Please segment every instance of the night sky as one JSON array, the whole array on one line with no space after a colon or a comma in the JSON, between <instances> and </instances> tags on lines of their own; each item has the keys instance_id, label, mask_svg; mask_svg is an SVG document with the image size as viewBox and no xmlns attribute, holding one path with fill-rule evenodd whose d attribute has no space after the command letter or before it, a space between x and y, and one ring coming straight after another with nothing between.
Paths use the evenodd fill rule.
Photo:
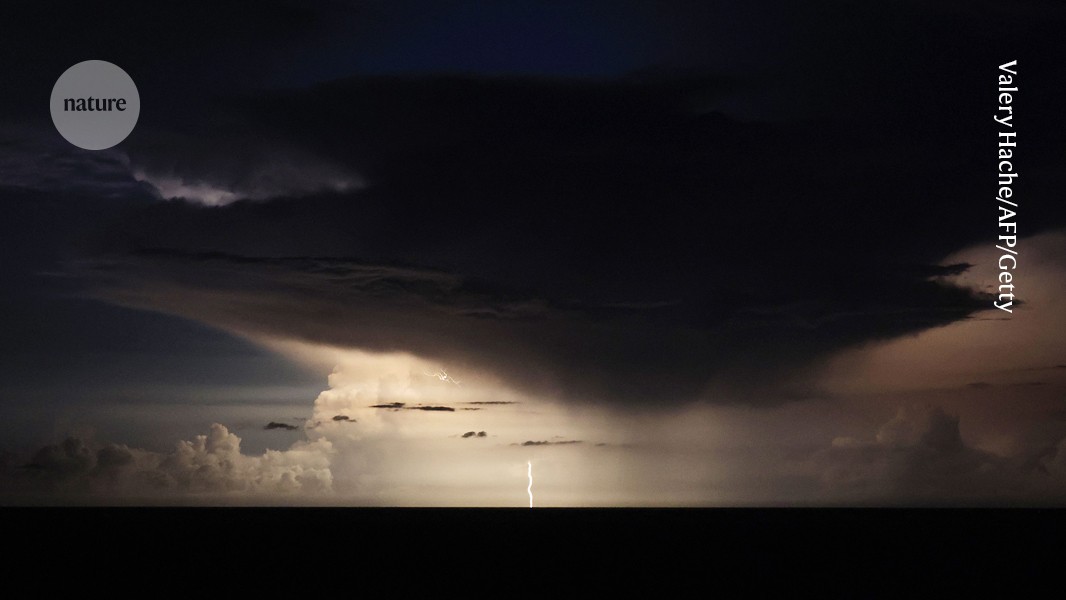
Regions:
<instances>
[{"instance_id":1,"label":"night sky","mask_svg":"<svg viewBox=\"0 0 1066 600\"><path fill-rule=\"evenodd\" d=\"M1066 498L1066 217L1060 92L1066 89L1066 8L1054 2L734 2L260 2L71 4L59 21L41 2L9 2L0 24L0 291L0 503L412 506L527 506L530 469L537 506L1061 505ZM108 150L84 151L64 141L50 120L46 102L58 75L89 58L114 62L132 76L141 96L140 120L128 139ZM997 311L997 75L1017 60L1015 113L1019 254L1014 312Z\"/></svg>"}]
</instances>

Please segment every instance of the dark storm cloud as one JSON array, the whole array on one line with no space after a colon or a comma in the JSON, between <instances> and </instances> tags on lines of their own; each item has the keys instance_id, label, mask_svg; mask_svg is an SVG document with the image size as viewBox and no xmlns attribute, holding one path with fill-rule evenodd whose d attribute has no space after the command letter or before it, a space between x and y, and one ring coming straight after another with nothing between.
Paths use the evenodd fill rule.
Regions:
<instances>
[{"instance_id":1,"label":"dark storm cloud","mask_svg":"<svg viewBox=\"0 0 1066 600\"><path fill-rule=\"evenodd\" d=\"M332 417L332 421L339 422L348 422L353 423L358 422L354 419L353 419L346 415L337 415Z\"/></svg>"},{"instance_id":2,"label":"dark storm cloud","mask_svg":"<svg viewBox=\"0 0 1066 600\"><path fill-rule=\"evenodd\" d=\"M960 145L955 139L843 122L758 124L692 108L692 97L712 97L730 88L713 77L603 82L440 77L355 79L232 102L249 124L367 175L367 189L351 193L322 193L211 209L180 203L157 204L139 212L114 231L99 273L114 300L173 312L247 333L380 350L405 350L445 362L485 365L520 387L581 399L643 404L705 398L723 401L804 395L789 382L819 359L850 345L911 333L965 319L989 300L944 282L969 266L937 264L945 255L979 238L987 219L971 207L982 188L983 161L945 152Z\"/></svg>"},{"instance_id":3,"label":"dark storm cloud","mask_svg":"<svg viewBox=\"0 0 1066 600\"><path fill-rule=\"evenodd\" d=\"M1028 195L1052 197L1063 178L1048 149L1061 133L1050 92L1063 78L1044 48L1059 12L1044 21L1020 10L1012 24L1031 33L1018 48L1005 43L984 12L954 14L968 26L952 28L939 12L906 2L892 8L850 8L831 2L785 14L793 35L818 39L765 64L789 73L709 71L707 36L687 35L664 66L610 79L591 80L410 74L400 77L355 77L288 91L248 91L283 69L276 53L314 38L329 47L329 25L328 10L273 2L232 29L227 22L243 12L227 4L216 8L216 20L195 18L181 8L155 41L156 22L112 47L144 81L145 105L158 106L126 144L131 167L190 186L261 199L214 209L173 201L130 212L124 223L107 229L97 260L76 265L113 301L169 312L245 333L380 350L405 350L445 362L484 366L523 388L565 397L643 405L704 398L716 401L765 401L810 394L799 379L823 358L848 346L913 333L966 318L989 301L943 281L968 267L937 263L966 244L987 240L988 218L973 203L988 192L989 76L1007 48L1037 73L1026 118L1048 127L1029 127ZM808 120L749 122L720 111L744 95L793 103ZM688 9L651 29L701 28L726 14ZM1046 203L1034 209L1030 228L1062 225L1061 205ZM176 44L150 52L178 36L203 40L195 53ZM269 47L253 65L235 57ZM329 182L347 177L367 187L358 190ZM65 68L72 58L48 52L48 60Z\"/></svg>"}]
</instances>

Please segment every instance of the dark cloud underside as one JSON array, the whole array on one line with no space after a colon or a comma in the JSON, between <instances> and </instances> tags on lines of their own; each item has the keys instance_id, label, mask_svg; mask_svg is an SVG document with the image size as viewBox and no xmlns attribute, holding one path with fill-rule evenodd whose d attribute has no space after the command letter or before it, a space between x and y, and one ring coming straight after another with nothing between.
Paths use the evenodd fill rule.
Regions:
<instances>
[{"instance_id":1,"label":"dark cloud underside","mask_svg":"<svg viewBox=\"0 0 1066 600\"><path fill-rule=\"evenodd\" d=\"M707 77L612 83L443 77L354 79L233 104L247 120L366 176L367 189L207 208L180 203L157 204L138 212L113 231L106 247L118 287L138 287L133 301L243 331L379 350L408 350L440 360L489 366L521 387L554 391L573 398L642 403L722 396L741 397L784 384L821 357L852 344L898 336L963 319L988 301L936 278L961 273L967 265L936 266L940 259L979 236L978 213L970 208L984 164L970 153L936 157L934 145L960 146L948 138L929 141L906 131L857 131L848 123L757 124L694 108L693 100L727 92L729 84Z\"/></svg>"},{"instance_id":2,"label":"dark cloud underside","mask_svg":"<svg viewBox=\"0 0 1066 600\"><path fill-rule=\"evenodd\" d=\"M695 398L756 400L805 394L797 379L823 358L851 345L913 333L966 318L988 300L942 282L967 267L938 264L949 253L988 237L989 218L973 205L987 190L991 157L980 148L994 133L988 107L990 73L1009 47L1034 75L1025 120L1056 113L1048 92L1063 78L1047 48L1059 10L947 10L906 2L887 9L825 2L800 10L769 2L750 9L678 7L675 17L656 17L638 3L613 4L618 22L590 9L570 16L630 36L610 54L640 57L602 66L596 77L552 70L542 44L532 44L520 64L469 72L459 54L429 70L418 66L434 36L402 36L405 61L387 70L382 37L413 15L362 3L347 13L332 6L271 2L233 28L223 25L244 11L224 2L208 20L178 9L162 32L156 20L129 39L103 35L89 47L130 57L126 65L145 86L146 119L123 147L131 171L229 199L244 194L259 200L215 208L146 199L145 185L115 174L114 162L84 166L107 181L82 184L81 190L128 189L140 202L88 220L77 235L98 240L91 262L71 261L108 299L178 315L244 333L379 350L399 350L496 371L515 386L576 399L649 406ZM748 14L766 28L749 34L768 53L739 68L709 52L706 35ZM1062 129L1029 126L1028 196L1050 196L1063 181L1047 158ZM531 31L549 31L558 14L507 7L463 12L449 5L433 15L474 28L492 13L493 32L522 14ZM300 78L287 78L276 56L318 40ZM1054 228L1065 221L1053 202L1037 206L1029 227ZM34 74L71 61L63 51L42 51ZM22 49L42 44L15 30L2 43ZM1028 34L1021 46L1011 47L1000 18ZM40 78L11 62L12 76L30 84ZM167 42L188 33L202 42L193 49ZM40 10L25 2L15 12L26 21ZM617 26L624 22L647 24L645 35ZM62 24L56 34L91 42ZM735 116L762 113L765 122ZM737 110L747 102L763 111Z\"/></svg>"}]
</instances>

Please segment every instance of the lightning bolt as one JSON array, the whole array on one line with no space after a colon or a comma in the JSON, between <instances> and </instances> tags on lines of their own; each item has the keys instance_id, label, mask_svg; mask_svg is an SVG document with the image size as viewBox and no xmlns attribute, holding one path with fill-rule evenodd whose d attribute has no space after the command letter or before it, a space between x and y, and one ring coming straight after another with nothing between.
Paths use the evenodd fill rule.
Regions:
<instances>
[{"instance_id":1,"label":"lightning bolt","mask_svg":"<svg viewBox=\"0 0 1066 600\"><path fill-rule=\"evenodd\" d=\"M435 377L440 380L447 382L451 382L457 385L461 385L461 381L455 380L454 378L447 374L445 370L442 368L435 373L424 373L425 376L431 377Z\"/></svg>"},{"instance_id":2,"label":"lightning bolt","mask_svg":"<svg viewBox=\"0 0 1066 600\"><path fill-rule=\"evenodd\" d=\"M533 483L532 468L531 461L527 461L528 469L528 477L529 483L527 489L529 496L529 507L533 509L533 498L532 487Z\"/></svg>"}]
</instances>

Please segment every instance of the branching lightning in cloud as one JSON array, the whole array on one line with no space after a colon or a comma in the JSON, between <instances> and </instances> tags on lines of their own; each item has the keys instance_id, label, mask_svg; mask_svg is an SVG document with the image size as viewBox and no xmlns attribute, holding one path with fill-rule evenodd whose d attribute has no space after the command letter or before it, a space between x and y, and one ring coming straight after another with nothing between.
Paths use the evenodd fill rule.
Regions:
<instances>
[{"instance_id":1,"label":"branching lightning in cloud","mask_svg":"<svg viewBox=\"0 0 1066 600\"><path fill-rule=\"evenodd\" d=\"M424 373L425 376L431 377L435 377L442 381L449 382L453 383L457 385L461 385L461 382L448 375L446 371L442 368L435 373Z\"/></svg>"}]
</instances>

